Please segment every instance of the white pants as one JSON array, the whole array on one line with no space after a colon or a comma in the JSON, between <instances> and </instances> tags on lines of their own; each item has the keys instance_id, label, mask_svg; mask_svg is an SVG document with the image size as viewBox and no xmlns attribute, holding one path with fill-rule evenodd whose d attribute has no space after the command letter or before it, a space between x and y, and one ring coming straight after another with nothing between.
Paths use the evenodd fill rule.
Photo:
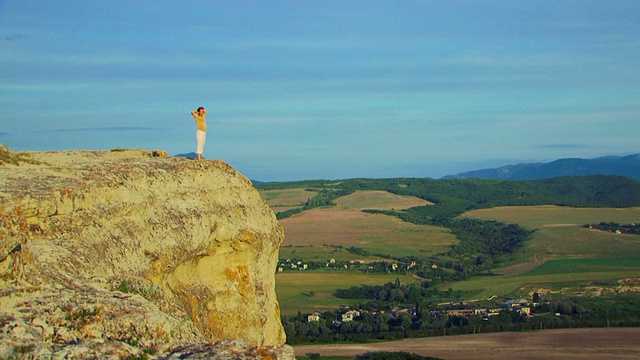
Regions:
<instances>
[{"instance_id":1,"label":"white pants","mask_svg":"<svg viewBox=\"0 0 640 360\"><path fill-rule=\"evenodd\" d=\"M197 130L196 134L197 144L197 148L196 153L198 154L202 154L206 140L206 132L201 130Z\"/></svg>"}]
</instances>

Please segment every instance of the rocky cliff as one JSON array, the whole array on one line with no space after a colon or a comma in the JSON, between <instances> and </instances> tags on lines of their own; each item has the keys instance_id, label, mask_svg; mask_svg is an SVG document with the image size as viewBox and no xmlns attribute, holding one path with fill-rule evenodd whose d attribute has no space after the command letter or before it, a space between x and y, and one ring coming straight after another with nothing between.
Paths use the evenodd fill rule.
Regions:
<instances>
[{"instance_id":1,"label":"rocky cliff","mask_svg":"<svg viewBox=\"0 0 640 360\"><path fill-rule=\"evenodd\" d=\"M247 179L222 161L207 160L199 161L164 156L163 152L138 150L7 153L5 148L0 162L0 357L67 358L111 357L116 358L175 358L188 354L214 358L294 358L291 349L286 345L275 292L275 269L283 231L273 213Z\"/></svg>"}]
</instances>

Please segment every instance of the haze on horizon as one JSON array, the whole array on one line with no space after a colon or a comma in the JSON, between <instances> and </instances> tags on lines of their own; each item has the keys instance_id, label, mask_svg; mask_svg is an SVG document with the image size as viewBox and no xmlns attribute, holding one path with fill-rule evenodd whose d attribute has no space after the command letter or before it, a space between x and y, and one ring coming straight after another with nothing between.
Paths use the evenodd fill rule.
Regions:
<instances>
[{"instance_id":1,"label":"haze on horizon","mask_svg":"<svg viewBox=\"0 0 640 360\"><path fill-rule=\"evenodd\" d=\"M631 0L601 1L414 0L392 1L327 0L223 1L188 0L182 1L38 1L0 0L0 142L14 151L129 148L166 149L171 155L195 152L195 126L189 112L199 106L207 107L209 127L204 157L224 160L251 179L266 181L355 178L434 177L515 163L548 161L569 157L589 158L637 153L640 130L640 2Z\"/></svg>"}]
</instances>

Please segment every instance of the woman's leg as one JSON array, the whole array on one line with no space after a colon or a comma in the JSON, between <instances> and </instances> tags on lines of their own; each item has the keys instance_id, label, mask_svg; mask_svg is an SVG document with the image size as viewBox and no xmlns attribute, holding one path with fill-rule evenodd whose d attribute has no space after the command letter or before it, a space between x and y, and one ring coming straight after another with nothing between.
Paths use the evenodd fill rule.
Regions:
<instances>
[{"instance_id":1,"label":"woman's leg","mask_svg":"<svg viewBox=\"0 0 640 360\"><path fill-rule=\"evenodd\" d=\"M199 130L198 129L196 133L197 143L197 149L196 151L197 155L199 161L204 150L204 146L206 141L206 132Z\"/></svg>"}]
</instances>

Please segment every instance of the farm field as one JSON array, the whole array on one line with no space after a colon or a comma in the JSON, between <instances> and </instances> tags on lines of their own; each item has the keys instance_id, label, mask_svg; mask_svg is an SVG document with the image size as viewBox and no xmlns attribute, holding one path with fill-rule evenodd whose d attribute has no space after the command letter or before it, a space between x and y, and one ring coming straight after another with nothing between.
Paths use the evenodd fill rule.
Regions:
<instances>
[{"instance_id":1,"label":"farm field","mask_svg":"<svg viewBox=\"0 0 640 360\"><path fill-rule=\"evenodd\" d=\"M640 264L633 258L640 258L640 237L635 235L615 234L584 228L583 224L605 222L631 223L640 220L640 208L575 208L543 205L539 206L500 207L470 211L460 216L485 220L494 220L506 223L517 223L528 229L537 230L524 248L511 255L509 265L493 270L493 276L477 276L464 281L438 285L441 290L449 289L468 291L478 298L488 298L494 295L516 295L534 291L550 293L562 289L565 293L572 291L579 295L589 291L601 292L613 291L620 286L619 279L640 278ZM420 206L430 204L419 198L395 195L384 191L358 191L353 194L336 199L336 206L311 209L281 220L285 230L285 240L280 250L280 258L295 258L307 261L326 261L334 257L337 261L360 260L381 260L374 254L385 254L393 256L429 256L448 251L457 240L448 228L407 223L389 215L364 213L362 209L402 209L413 206ZM396 279L396 273L387 277L355 273L337 274L328 269L324 272L280 272L276 277L278 297L284 314L335 308L347 302L332 295L336 288L346 288L363 284L382 284ZM311 194L302 189L266 190L270 197L269 204L293 203L287 199L306 200ZM347 250L351 247L364 249L369 255L357 255ZM593 289L594 282L607 285ZM417 281L411 278L402 281Z\"/></svg>"},{"instance_id":2,"label":"farm field","mask_svg":"<svg viewBox=\"0 0 640 360\"><path fill-rule=\"evenodd\" d=\"M588 328L586 329L567 329L521 332L508 332L406 339L398 341L362 344L299 345L293 347L297 358L304 359L306 354L319 354L322 358L339 359L352 358L370 352L404 352L450 360L474 359L481 360L506 359L534 359L539 360L564 359L581 360L604 359L637 359L640 352L640 328Z\"/></svg>"},{"instance_id":3,"label":"farm field","mask_svg":"<svg viewBox=\"0 0 640 360\"><path fill-rule=\"evenodd\" d=\"M474 277L465 281L440 285L444 289L450 287L455 290L476 291L479 298L512 293L523 287L527 289L533 288L539 292L551 291L555 284L572 284L572 290L565 287L565 293L571 291L581 293L592 286L593 282L609 282L610 286L600 287L600 291L619 287L618 280L630 278L640 277L640 235L616 234L585 228L581 226L588 223L610 222L625 223L637 222L640 217L640 208L613 209L609 208L575 208L552 206L530 206L526 207L501 207L470 211L461 216L486 220L495 220L507 223L517 223L529 229L537 229L532 238L514 257L516 264L492 270L496 276Z\"/></svg>"},{"instance_id":4,"label":"farm field","mask_svg":"<svg viewBox=\"0 0 640 360\"><path fill-rule=\"evenodd\" d=\"M280 259L298 258L307 261L327 261L332 258L338 261L360 260L367 261L384 259L374 254L383 254L395 256L419 255L423 254L427 256L448 250L450 245L458 240L445 228L407 223L388 215L363 213L361 209L403 209L407 207L431 204L419 198L395 195L384 191L359 191L335 200L337 206L307 210L299 214L280 220L285 230L285 240L280 249ZM306 311L325 310L332 309L348 302L333 296L335 289L363 285L378 285L394 281L397 277L403 282L412 282L417 280L402 274L376 275L361 274L343 271L336 274L336 270L328 270L324 272L317 271L289 272L276 274L276 289L281 306L281 311L285 314L297 313L298 310ZM345 249L352 247L365 249L370 255L357 255ZM307 296L310 291L314 291L314 296Z\"/></svg>"},{"instance_id":5,"label":"farm field","mask_svg":"<svg viewBox=\"0 0 640 360\"><path fill-rule=\"evenodd\" d=\"M315 196L318 193L299 188L296 189L270 190L261 190L259 191L262 197L273 210L275 213L280 212L295 208L301 208L307 200Z\"/></svg>"},{"instance_id":6,"label":"farm field","mask_svg":"<svg viewBox=\"0 0 640 360\"><path fill-rule=\"evenodd\" d=\"M636 267L631 270L619 271L619 270L596 272L562 273L545 275L492 276L476 277L458 282L439 285L438 288L443 289L450 288L475 293L473 299L487 299L494 295L510 295L514 297L529 297L532 292L537 292L541 294L553 294L562 290L564 295L584 295L588 293L595 295L614 291L622 287L618 280L640 278L640 267Z\"/></svg>"},{"instance_id":7,"label":"farm field","mask_svg":"<svg viewBox=\"0 0 640 360\"><path fill-rule=\"evenodd\" d=\"M457 239L447 228L407 223L395 217L381 214L371 214L344 207L330 207L308 210L280 221L285 230L285 236L284 245L303 245L321 246L325 244L362 248L373 254L379 253L395 256L405 256L425 254L430 255L448 250L451 244L457 243Z\"/></svg>"},{"instance_id":8,"label":"farm field","mask_svg":"<svg viewBox=\"0 0 640 360\"><path fill-rule=\"evenodd\" d=\"M622 223L631 223L640 221L640 207L624 208L583 208L565 207L549 205L541 205L539 206L507 206L484 209L474 210L467 212L460 216L489 220L496 220L508 223L517 223L532 228L536 228L553 225L578 226L588 223L595 223L612 221Z\"/></svg>"},{"instance_id":9,"label":"farm field","mask_svg":"<svg viewBox=\"0 0 640 360\"><path fill-rule=\"evenodd\" d=\"M593 258L573 259L549 260L539 267L527 273L528 276L537 275L543 275L566 274L592 272L597 272L616 271L625 272L634 271L640 268L640 257L629 257L627 258Z\"/></svg>"},{"instance_id":10,"label":"farm field","mask_svg":"<svg viewBox=\"0 0 640 360\"><path fill-rule=\"evenodd\" d=\"M339 206L344 208L357 210L370 209L386 210L399 209L406 209L412 207L428 205L434 205L430 202L413 196L405 196L393 194L386 191L373 191L357 191L352 194L336 199L335 203Z\"/></svg>"},{"instance_id":11,"label":"farm field","mask_svg":"<svg viewBox=\"0 0 640 360\"><path fill-rule=\"evenodd\" d=\"M549 259L580 258L591 258L595 257L606 258L631 257L640 256L640 236L628 234L617 234L581 227L585 224L602 222L633 223L640 220L640 207L618 209L608 208L580 208L549 206L526 206L524 207L500 207L470 211L460 216L485 220L494 220L506 223L516 223L528 229L536 229L533 237L517 255L519 262L535 262L539 264Z\"/></svg>"}]
</instances>

